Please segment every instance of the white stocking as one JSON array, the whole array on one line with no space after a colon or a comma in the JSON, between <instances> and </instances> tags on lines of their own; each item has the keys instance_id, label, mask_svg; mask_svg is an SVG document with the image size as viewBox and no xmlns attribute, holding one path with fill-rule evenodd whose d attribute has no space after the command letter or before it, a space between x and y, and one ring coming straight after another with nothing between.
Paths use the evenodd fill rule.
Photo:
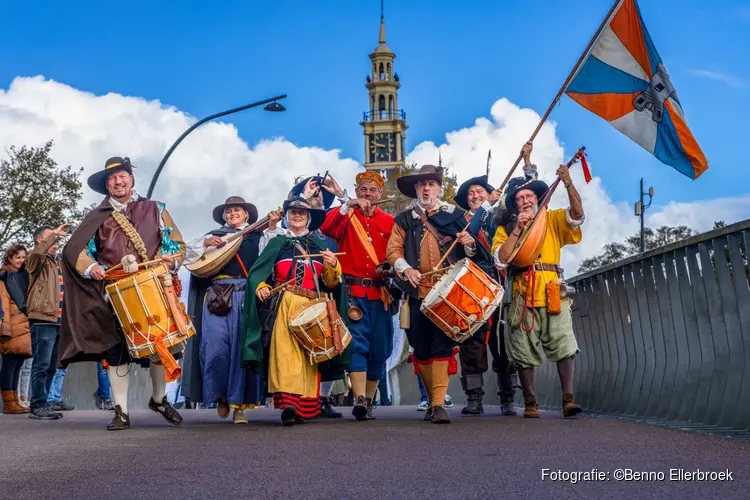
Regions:
<instances>
[{"instance_id":1,"label":"white stocking","mask_svg":"<svg viewBox=\"0 0 750 500\"><path fill-rule=\"evenodd\" d=\"M166 394L166 382L165 373L163 365L157 364L151 362L149 370L152 384L153 396L154 402L158 404L161 403Z\"/></svg>"},{"instance_id":2,"label":"white stocking","mask_svg":"<svg viewBox=\"0 0 750 500\"><path fill-rule=\"evenodd\" d=\"M120 366L110 366L108 370L108 377L110 384L112 398L115 405L119 405L123 413L128 414L128 409L127 405L129 382L129 369L128 365L122 365Z\"/></svg>"}]
</instances>

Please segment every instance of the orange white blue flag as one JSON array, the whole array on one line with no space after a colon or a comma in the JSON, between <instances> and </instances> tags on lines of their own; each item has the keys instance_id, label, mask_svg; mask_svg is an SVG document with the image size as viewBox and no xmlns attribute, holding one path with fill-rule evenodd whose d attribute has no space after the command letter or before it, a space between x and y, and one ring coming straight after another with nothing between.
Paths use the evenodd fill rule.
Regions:
<instances>
[{"instance_id":1,"label":"orange white blue flag","mask_svg":"<svg viewBox=\"0 0 750 500\"><path fill-rule=\"evenodd\" d=\"M694 180L709 167L706 158L686 123L681 105L672 82L646 28L636 0L621 0L596 42L564 92L583 107L607 121L619 131L640 145L662 162Z\"/></svg>"}]
</instances>

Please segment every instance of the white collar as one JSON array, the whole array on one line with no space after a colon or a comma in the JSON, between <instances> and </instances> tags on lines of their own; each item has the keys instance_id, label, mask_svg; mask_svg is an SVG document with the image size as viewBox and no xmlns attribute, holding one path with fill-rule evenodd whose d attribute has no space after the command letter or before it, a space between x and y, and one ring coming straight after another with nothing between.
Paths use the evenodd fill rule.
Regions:
<instances>
[{"instance_id":1,"label":"white collar","mask_svg":"<svg viewBox=\"0 0 750 500\"><path fill-rule=\"evenodd\" d=\"M439 199L438 198L437 204L432 210L445 211L452 214L455 210L455 206ZM423 212L427 213L426 209L420 205L419 205L417 200L415 198L410 205L412 215L415 219L420 217L414 209L418 206L422 209Z\"/></svg>"},{"instance_id":2,"label":"white collar","mask_svg":"<svg viewBox=\"0 0 750 500\"><path fill-rule=\"evenodd\" d=\"M113 209L119 212L125 210L129 202L137 201L141 196L133 189L130 199L126 203L121 203L109 196L109 202Z\"/></svg>"}]
</instances>

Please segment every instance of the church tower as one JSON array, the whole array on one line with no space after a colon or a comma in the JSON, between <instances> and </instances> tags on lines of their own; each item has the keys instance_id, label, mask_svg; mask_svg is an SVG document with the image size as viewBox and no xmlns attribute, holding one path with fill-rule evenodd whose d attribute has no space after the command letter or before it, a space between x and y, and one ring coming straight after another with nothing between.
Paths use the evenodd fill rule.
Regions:
<instances>
[{"instance_id":1,"label":"church tower","mask_svg":"<svg viewBox=\"0 0 750 500\"><path fill-rule=\"evenodd\" d=\"M393 185L392 170L403 168L405 155L405 132L407 128L404 111L398 108L399 75L395 72L394 61L396 56L386 44L385 27L381 1L381 15L379 44L369 56L371 63L371 74L367 76L366 84L369 94L369 110L364 112L362 124L364 129L365 147L365 169L370 170L377 170L385 177L389 185Z\"/></svg>"}]
</instances>

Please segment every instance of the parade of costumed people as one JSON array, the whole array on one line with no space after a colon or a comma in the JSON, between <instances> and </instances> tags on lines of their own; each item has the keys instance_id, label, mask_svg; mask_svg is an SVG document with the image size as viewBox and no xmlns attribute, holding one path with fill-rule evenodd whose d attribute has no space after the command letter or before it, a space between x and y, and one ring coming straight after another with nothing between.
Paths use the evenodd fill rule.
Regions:
<instances>
[{"instance_id":1,"label":"parade of costumed people","mask_svg":"<svg viewBox=\"0 0 750 500\"><path fill-rule=\"evenodd\" d=\"M117 283L115 271L127 275L158 261L161 271L160 278L165 279L164 288L172 297L180 295L177 272L182 264L186 246L177 226L163 203L145 198L135 191L134 167L127 157L112 157L106 161L104 168L89 177L87 183L91 189L105 197L99 205L89 212L71 236L63 251L62 272L66 290L60 335L59 357L62 367L85 361L106 361L115 409L115 414L107 430L121 430L131 428L128 410L129 374L131 362L148 368L153 392L147 408L162 415L169 424L180 425L183 419L166 399L166 383L180 377L181 370L176 360L183 356L181 352L170 352L158 344L158 353L143 358L131 350L125 334L137 339L135 331L147 327L142 324L127 325L128 332L124 332L120 322L126 322L106 299L108 285ZM177 320L179 311L172 308L170 312ZM148 325L157 318L152 317L143 319Z\"/></svg>"},{"instance_id":2,"label":"parade of costumed people","mask_svg":"<svg viewBox=\"0 0 750 500\"><path fill-rule=\"evenodd\" d=\"M345 344L348 339L347 320L347 302L341 279L341 265L336 255L328 249L325 242L313 235L325 221L325 211L314 207L302 197L293 197L283 202L283 221L288 230L270 240L249 272L244 303L242 340L244 365L265 376L274 407L281 410L281 422L287 426L313 419L321 414L320 382L341 379L350 362L350 349ZM330 338L315 325L316 319L322 317L330 326ZM268 231L276 230L272 221Z\"/></svg>"},{"instance_id":3,"label":"parade of costumed people","mask_svg":"<svg viewBox=\"0 0 750 500\"><path fill-rule=\"evenodd\" d=\"M196 332L188 341L184 363L182 392L185 397L208 405L217 403L218 416L223 419L228 417L231 408L233 423L247 423L245 409L254 407L264 399L262 378L242 366L240 336L243 303L246 291L245 287L249 273L259 254L261 231L252 229L258 218L257 208L240 196L231 196L212 210L212 218L220 227L188 242L184 264L190 269L192 264L200 264L202 257L216 254L216 258L208 260L191 275L188 296L188 314L192 317ZM223 241L230 235L237 235L241 241Z\"/></svg>"},{"instance_id":4,"label":"parade of costumed people","mask_svg":"<svg viewBox=\"0 0 750 500\"><path fill-rule=\"evenodd\" d=\"M438 280L438 276L426 274L433 272L443 258L450 264L485 251L476 245L475 240L463 229L467 226L464 211L454 205L440 200L443 178L443 168L425 164L416 173L399 177L396 181L400 192L413 200L409 207L395 217L395 223L386 250L387 261L395 270L399 277L398 284L408 297L401 307L402 326L413 351L415 372L420 373L431 403L423 419L437 424L450 423L450 418L444 406L450 376L456 374L458 369L454 351L457 343L419 310L423 300Z\"/></svg>"},{"instance_id":5,"label":"parade of costumed people","mask_svg":"<svg viewBox=\"0 0 750 500\"><path fill-rule=\"evenodd\" d=\"M556 172L558 179L555 183L562 183L568 195L569 207L562 209L547 209L540 206L541 200L551 194L546 183L531 176L513 178L508 182L505 198L506 213L501 218L491 246L495 265L506 272L509 286L506 292L511 302L507 318L511 330L507 345L509 358L518 365L520 382L524 397L524 417L536 418L540 417L534 385L534 368L542 364L544 354L549 362L556 363L563 393L562 404L563 416L570 417L580 413L582 408L573 400L573 383L575 367L575 356L579 351L573 328L571 302L560 266L561 249L565 246L579 243L582 238L581 226L585 219L581 198L570 177L568 165L561 165ZM512 260L514 249L523 233L528 236L523 246L532 247L528 265L522 266ZM546 224L531 225L539 217L546 218ZM536 238L536 248L529 238Z\"/></svg>"},{"instance_id":6,"label":"parade of costumed people","mask_svg":"<svg viewBox=\"0 0 750 500\"><path fill-rule=\"evenodd\" d=\"M379 173L372 171L358 173L355 179L356 198L350 199L332 176L322 183L323 189L333 194L343 202L340 207L330 210L320 232L335 240L344 255L340 259L348 301L348 313L352 338L352 360L349 374L355 401L352 413L357 420L363 421L375 419L373 402L377 391L379 382L385 375L386 362L393 350L393 316L398 306L387 286L386 273L383 269L387 244L394 224L394 217L371 203L380 201L385 181Z\"/></svg>"}]
</instances>

